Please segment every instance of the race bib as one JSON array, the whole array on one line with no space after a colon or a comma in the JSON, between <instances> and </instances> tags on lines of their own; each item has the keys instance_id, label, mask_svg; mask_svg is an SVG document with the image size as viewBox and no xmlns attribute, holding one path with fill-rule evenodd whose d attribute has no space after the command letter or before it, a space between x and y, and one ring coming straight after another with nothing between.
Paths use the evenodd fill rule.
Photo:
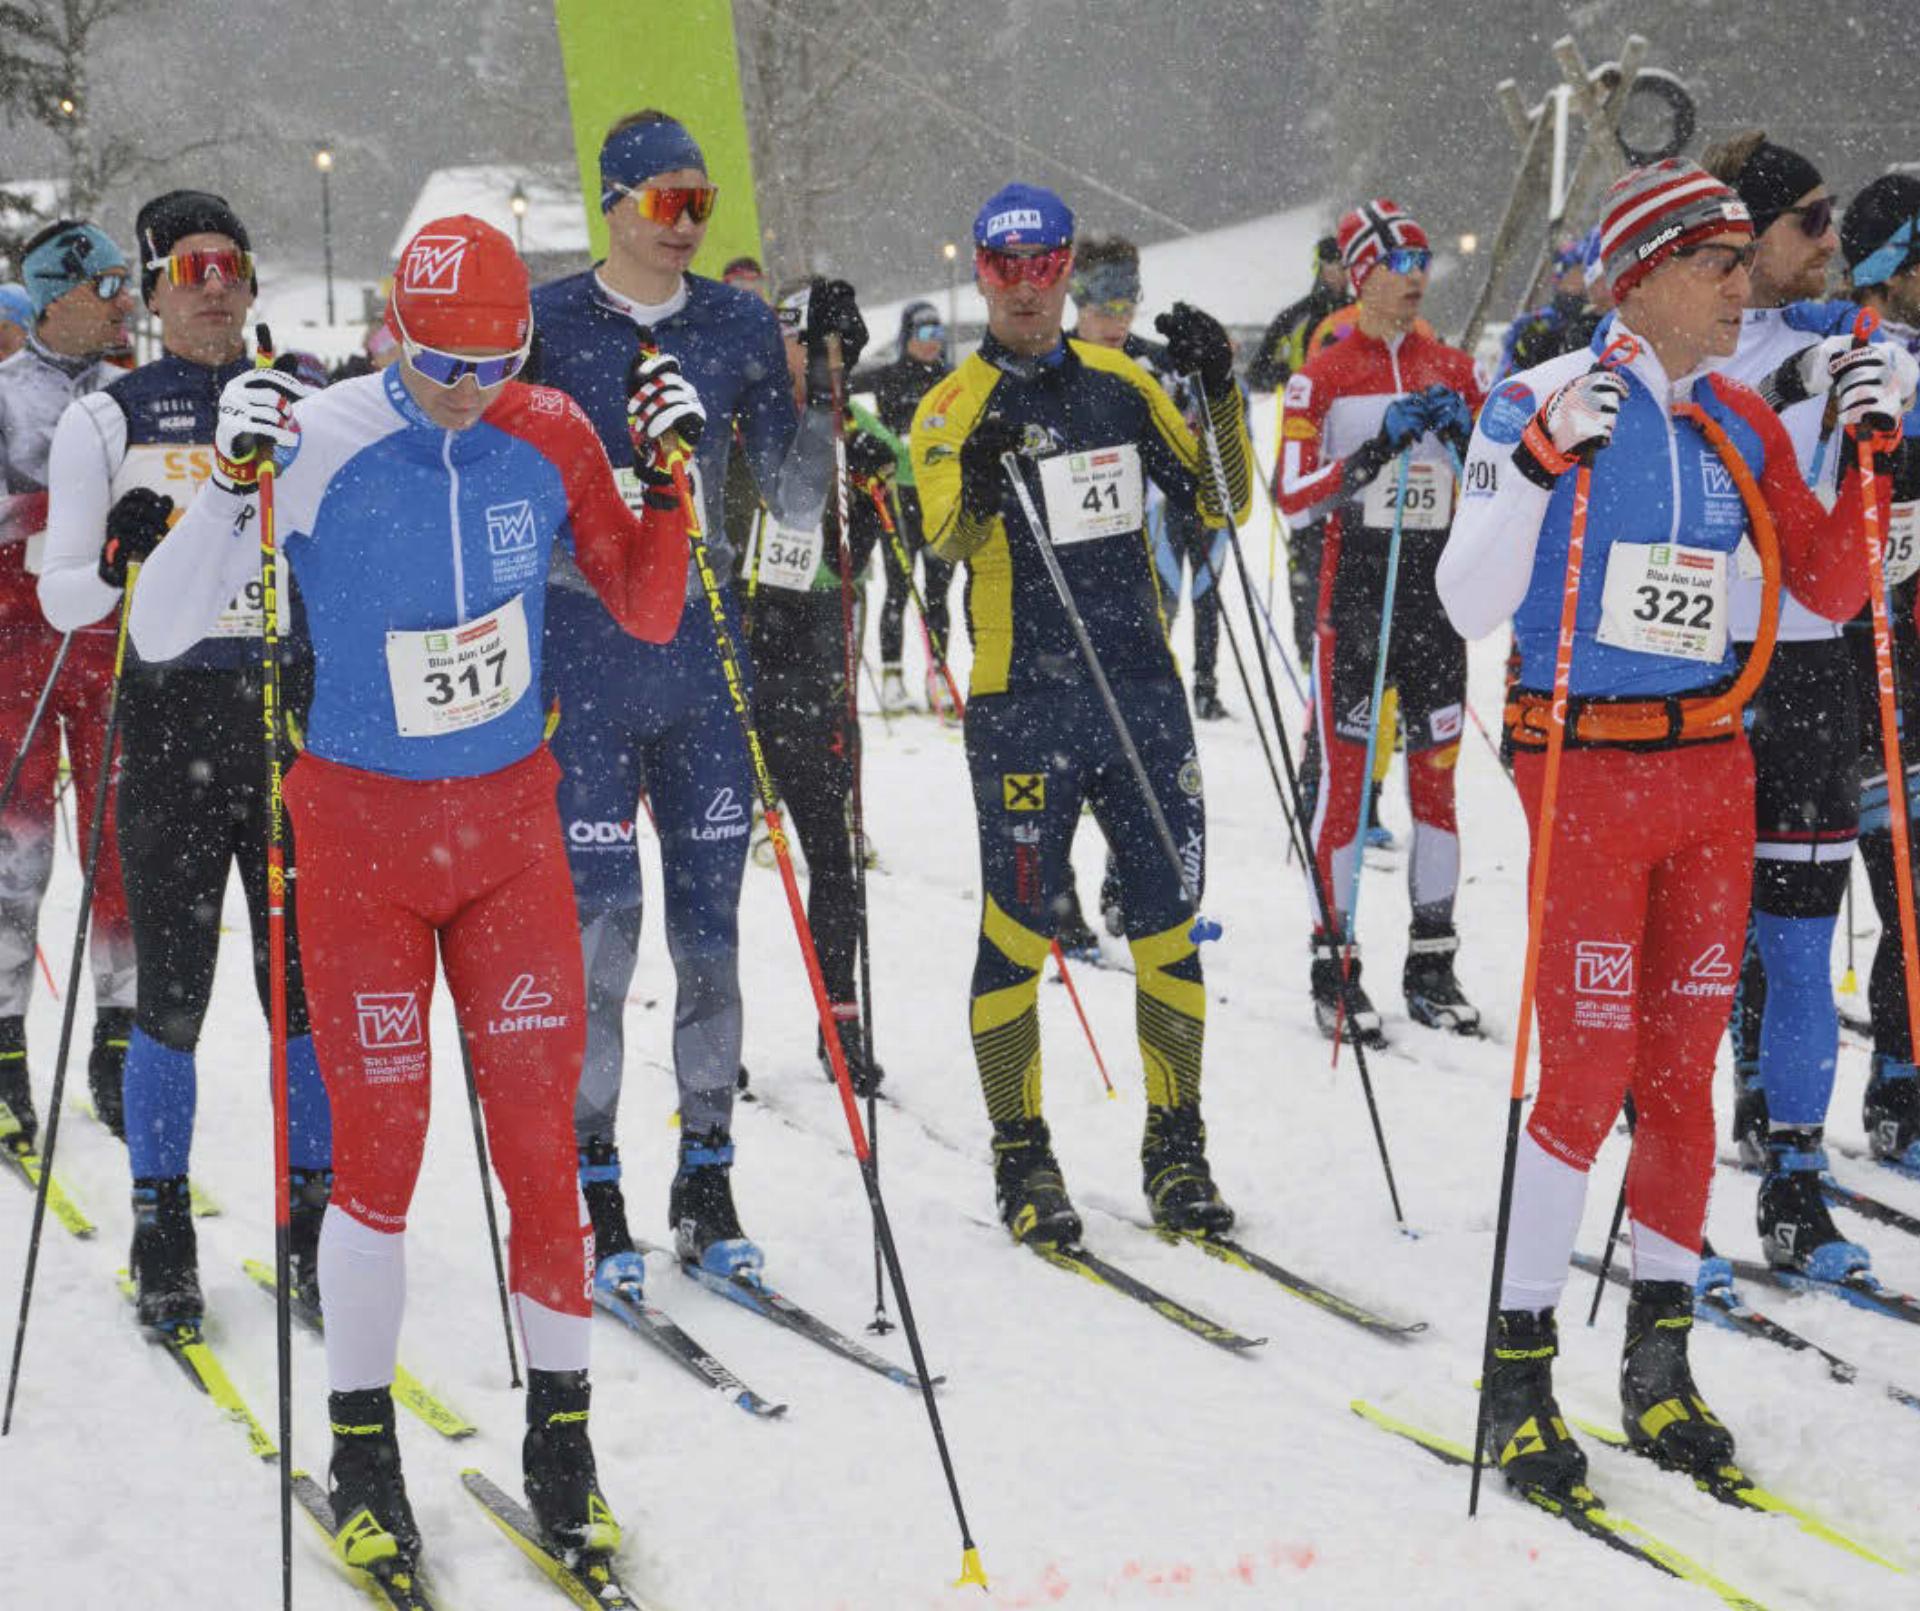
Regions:
<instances>
[{"instance_id":1,"label":"race bib","mask_svg":"<svg viewBox=\"0 0 1920 1611\"><path fill-rule=\"evenodd\" d=\"M133 487L143 487L172 496L175 506L168 525L176 524L211 470L212 448L202 443L134 444L128 448L121 466L112 479L111 492L116 500ZM203 636L213 639L259 637L263 630L263 589L256 573L226 605ZM288 582L285 551L276 554L277 584L284 619Z\"/></svg>"},{"instance_id":2,"label":"race bib","mask_svg":"<svg viewBox=\"0 0 1920 1611\"><path fill-rule=\"evenodd\" d=\"M261 637L264 627L263 589L260 577L256 574L250 578L222 610L204 635L209 638ZM285 549L276 550L276 583L279 599L284 601L287 596L288 582Z\"/></svg>"},{"instance_id":3,"label":"race bib","mask_svg":"<svg viewBox=\"0 0 1920 1611\"><path fill-rule=\"evenodd\" d=\"M629 465L621 465L614 469L615 483L624 501L632 512L638 515L645 515L643 498L648 486ZM694 508L704 533L711 529L706 517L702 479L698 460L688 462L687 470Z\"/></svg>"},{"instance_id":4,"label":"race bib","mask_svg":"<svg viewBox=\"0 0 1920 1611\"><path fill-rule=\"evenodd\" d=\"M819 566L824 541L822 527L806 530L783 526L769 514L762 517L755 574L761 585L802 592L810 591Z\"/></svg>"},{"instance_id":5,"label":"race bib","mask_svg":"<svg viewBox=\"0 0 1920 1611\"><path fill-rule=\"evenodd\" d=\"M1726 655L1728 627L1728 554L1670 543L1646 544L1614 543L1609 550L1598 641L1628 651L1717 663Z\"/></svg>"},{"instance_id":6,"label":"race bib","mask_svg":"<svg viewBox=\"0 0 1920 1611\"><path fill-rule=\"evenodd\" d=\"M1896 586L1911 578L1920 567L1920 523L1916 519L1920 504L1909 502L1892 504L1884 560L1885 579L1889 586Z\"/></svg>"},{"instance_id":7,"label":"race bib","mask_svg":"<svg viewBox=\"0 0 1920 1611\"><path fill-rule=\"evenodd\" d=\"M510 710L529 689L532 670L522 596L518 595L486 617L453 627L423 631L391 631L386 634L386 654L399 734L409 737L434 737L463 730L493 720Z\"/></svg>"},{"instance_id":8,"label":"race bib","mask_svg":"<svg viewBox=\"0 0 1920 1611\"><path fill-rule=\"evenodd\" d=\"M1363 501L1363 523L1369 527L1389 530L1395 525L1395 499L1399 492L1401 529L1420 530L1445 530L1451 519L1453 499L1453 477L1450 469L1436 462L1415 460L1408 463L1404 492L1400 492L1399 466L1393 462L1367 487Z\"/></svg>"},{"instance_id":9,"label":"race bib","mask_svg":"<svg viewBox=\"0 0 1920 1611\"><path fill-rule=\"evenodd\" d=\"M1041 460L1039 466L1049 532L1055 547L1137 533L1144 523L1144 486L1138 447L1130 443L1084 452L1066 452Z\"/></svg>"}]
</instances>

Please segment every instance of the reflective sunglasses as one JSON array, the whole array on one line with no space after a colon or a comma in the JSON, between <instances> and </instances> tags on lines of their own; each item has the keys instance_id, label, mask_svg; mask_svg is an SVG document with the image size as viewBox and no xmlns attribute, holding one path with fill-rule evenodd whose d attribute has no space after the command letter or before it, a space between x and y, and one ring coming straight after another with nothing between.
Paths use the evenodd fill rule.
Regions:
<instances>
[{"instance_id":1,"label":"reflective sunglasses","mask_svg":"<svg viewBox=\"0 0 1920 1611\"><path fill-rule=\"evenodd\" d=\"M177 251L164 258L149 260L145 265L148 270L157 273L164 271L170 284L177 286L200 286L217 277L223 284L232 285L251 281L254 274L254 261L251 253L236 248Z\"/></svg>"},{"instance_id":2,"label":"reflective sunglasses","mask_svg":"<svg viewBox=\"0 0 1920 1611\"><path fill-rule=\"evenodd\" d=\"M1377 265L1391 273L1403 275L1430 270L1433 254L1429 248L1397 247L1382 254Z\"/></svg>"},{"instance_id":3,"label":"reflective sunglasses","mask_svg":"<svg viewBox=\"0 0 1920 1611\"><path fill-rule=\"evenodd\" d=\"M466 357L423 346L403 336L403 351L410 366L427 381L446 389L452 389L464 378L471 376L481 390L492 389L513 378L523 369L529 358L531 342L514 352L481 358Z\"/></svg>"},{"instance_id":4,"label":"reflective sunglasses","mask_svg":"<svg viewBox=\"0 0 1920 1611\"><path fill-rule=\"evenodd\" d=\"M1682 247L1673 252L1672 257L1698 262L1711 271L1711 278L1725 280L1736 268L1747 269L1751 267L1757 248L1754 242L1739 246L1715 243Z\"/></svg>"},{"instance_id":5,"label":"reflective sunglasses","mask_svg":"<svg viewBox=\"0 0 1920 1611\"><path fill-rule=\"evenodd\" d=\"M1132 316L1136 311L1137 303L1134 299L1124 298L1109 298L1102 300L1093 300L1080 304L1083 312L1090 311L1102 314L1115 319L1123 319Z\"/></svg>"},{"instance_id":6,"label":"reflective sunglasses","mask_svg":"<svg viewBox=\"0 0 1920 1611\"><path fill-rule=\"evenodd\" d=\"M1832 227L1836 204L1833 197L1824 197L1809 204L1786 209L1778 216L1796 218L1800 229L1809 239L1819 239Z\"/></svg>"},{"instance_id":7,"label":"reflective sunglasses","mask_svg":"<svg viewBox=\"0 0 1920 1611\"><path fill-rule=\"evenodd\" d=\"M1040 252L1017 254L981 247L976 250L975 267L979 278L996 289L1005 290L1024 282L1040 289L1047 289L1057 284L1067 273L1072 261L1072 247L1064 245Z\"/></svg>"},{"instance_id":8,"label":"reflective sunglasses","mask_svg":"<svg viewBox=\"0 0 1920 1611\"><path fill-rule=\"evenodd\" d=\"M111 302L129 287L130 276L126 271L116 270L97 275L89 282L97 297L104 302Z\"/></svg>"},{"instance_id":9,"label":"reflective sunglasses","mask_svg":"<svg viewBox=\"0 0 1920 1611\"><path fill-rule=\"evenodd\" d=\"M647 186L625 191L641 217L662 227L671 227L685 214L695 223L704 223L712 216L719 189L714 185L665 187Z\"/></svg>"},{"instance_id":10,"label":"reflective sunglasses","mask_svg":"<svg viewBox=\"0 0 1920 1611\"><path fill-rule=\"evenodd\" d=\"M938 322L916 324L910 331L910 339L917 341L938 341L945 338L945 326Z\"/></svg>"}]
</instances>

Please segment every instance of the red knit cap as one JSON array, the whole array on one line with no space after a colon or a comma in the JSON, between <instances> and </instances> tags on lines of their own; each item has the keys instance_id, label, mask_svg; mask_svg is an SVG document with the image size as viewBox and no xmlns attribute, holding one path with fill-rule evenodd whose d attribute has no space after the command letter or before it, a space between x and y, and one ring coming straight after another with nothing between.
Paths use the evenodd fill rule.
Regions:
<instances>
[{"instance_id":1,"label":"red knit cap","mask_svg":"<svg viewBox=\"0 0 1920 1611\"><path fill-rule=\"evenodd\" d=\"M1601 249L1604 270L1616 301L1682 247L1722 234L1753 235L1753 225L1747 209L1735 192L1694 162L1675 158L1627 172L1609 188L1602 200Z\"/></svg>"},{"instance_id":2,"label":"red knit cap","mask_svg":"<svg viewBox=\"0 0 1920 1611\"><path fill-rule=\"evenodd\" d=\"M1429 248L1429 238L1420 224L1394 201L1387 198L1376 198L1353 209L1341 218L1335 232L1341 258L1347 268L1356 291L1384 254L1396 248Z\"/></svg>"},{"instance_id":3,"label":"red knit cap","mask_svg":"<svg viewBox=\"0 0 1920 1611\"><path fill-rule=\"evenodd\" d=\"M506 352L524 347L532 331L528 271L507 235L476 217L462 214L431 221L414 234L401 253L390 302L400 331L415 344L444 350L466 348Z\"/></svg>"}]
</instances>

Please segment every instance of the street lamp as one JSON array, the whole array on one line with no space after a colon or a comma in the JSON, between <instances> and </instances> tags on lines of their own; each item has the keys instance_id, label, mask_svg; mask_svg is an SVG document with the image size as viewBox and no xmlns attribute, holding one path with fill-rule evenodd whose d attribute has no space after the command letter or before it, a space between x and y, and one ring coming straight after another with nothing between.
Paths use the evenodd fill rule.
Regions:
<instances>
[{"instance_id":1,"label":"street lamp","mask_svg":"<svg viewBox=\"0 0 1920 1611\"><path fill-rule=\"evenodd\" d=\"M528 209L528 198L521 183L517 179L509 198L509 205L515 221L516 249L524 256L524 222Z\"/></svg>"},{"instance_id":2,"label":"street lamp","mask_svg":"<svg viewBox=\"0 0 1920 1611\"><path fill-rule=\"evenodd\" d=\"M333 164L333 153L324 143L315 150L314 163L320 175L322 204L323 253L326 293L326 317L329 328L335 323L335 306L331 230L330 195L330 174Z\"/></svg>"},{"instance_id":3,"label":"street lamp","mask_svg":"<svg viewBox=\"0 0 1920 1611\"><path fill-rule=\"evenodd\" d=\"M949 312L948 323L950 351L957 350L959 337L957 313L957 266L958 246L950 241L944 244L942 250L947 266Z\"/></svg>"}]
</instances>

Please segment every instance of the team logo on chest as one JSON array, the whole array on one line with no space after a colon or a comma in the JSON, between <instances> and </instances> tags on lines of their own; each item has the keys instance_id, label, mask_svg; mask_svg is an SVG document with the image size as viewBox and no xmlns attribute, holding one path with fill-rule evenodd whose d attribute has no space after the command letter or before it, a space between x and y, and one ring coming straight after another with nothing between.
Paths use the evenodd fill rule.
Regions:
<instances>
[{"instance_id":1,"label":"team logo on chest","mask_svg":"<svg viewBox=\"0 0 1920 1611\"><path fill-rule=\"evenodd\" d=\"M486 507L485 524L493 577L496 584L508 585L530 580L538 566L538 540L534 513L529 500L522 499Z\"/></svg>"}]
</instances>

